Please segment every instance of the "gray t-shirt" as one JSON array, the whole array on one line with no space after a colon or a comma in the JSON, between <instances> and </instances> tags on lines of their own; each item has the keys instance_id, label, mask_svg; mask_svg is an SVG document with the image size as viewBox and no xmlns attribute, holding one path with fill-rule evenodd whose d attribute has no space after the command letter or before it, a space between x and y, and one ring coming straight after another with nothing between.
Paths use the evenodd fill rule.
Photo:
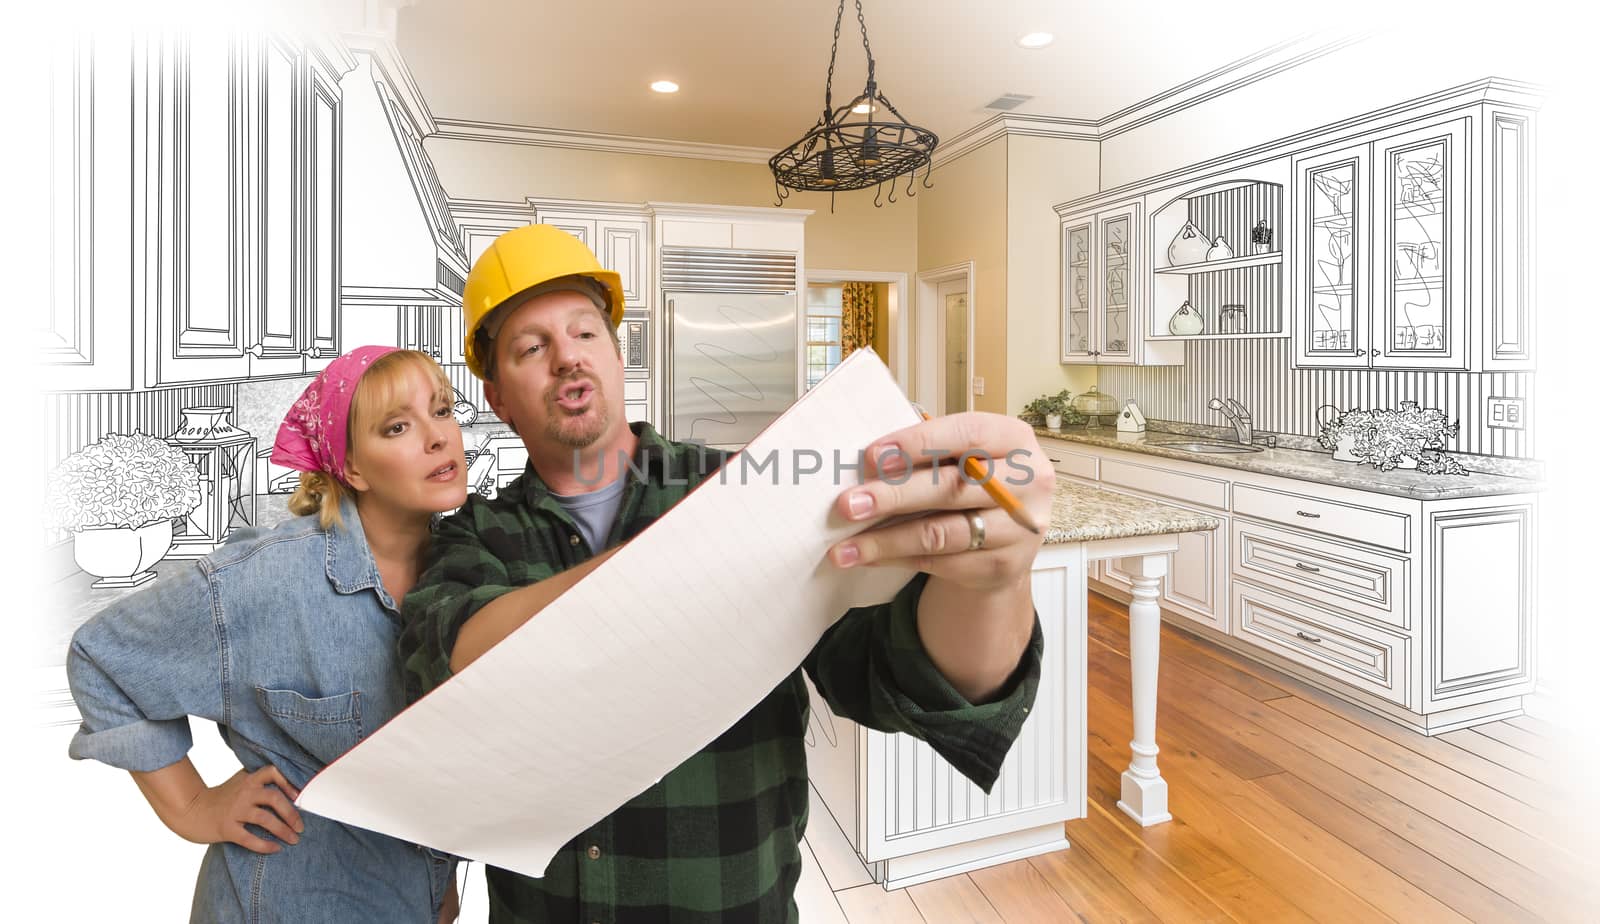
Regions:
<instances>
[{"instance_id":1,"label":"gray t-shirt","mask_svg":"<svg viewBox=\"0 0 1600 924\"><path fill-rule=\"evenodd\" d=\"M605 550L605 543L618 512L627 477L623 476L614 480L611 484L591 492L575 495L563 495L552 492L551 496L575 519L591 551L596 554Z\"/></svg>"}]
</instances>

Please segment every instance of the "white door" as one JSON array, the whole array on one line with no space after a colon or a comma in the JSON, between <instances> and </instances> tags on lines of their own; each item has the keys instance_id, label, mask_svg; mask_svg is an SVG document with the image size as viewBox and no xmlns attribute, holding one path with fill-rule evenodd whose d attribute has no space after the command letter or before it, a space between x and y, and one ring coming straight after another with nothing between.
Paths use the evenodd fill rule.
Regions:
<instances>
[{"instance_id":1,"label":"white door","mask_svg":"<svg viewBox=\"0 0 1600 924\"><path fill-rule=\"evenodd\" d=\"M967 338L968 324L968 295L966 278L959 278L937 284L935 301L939 327L938 346L938 360L941 373L941 413L948 414L968 411L970 364L970 345Z\"/></svg>"}]
</instances>

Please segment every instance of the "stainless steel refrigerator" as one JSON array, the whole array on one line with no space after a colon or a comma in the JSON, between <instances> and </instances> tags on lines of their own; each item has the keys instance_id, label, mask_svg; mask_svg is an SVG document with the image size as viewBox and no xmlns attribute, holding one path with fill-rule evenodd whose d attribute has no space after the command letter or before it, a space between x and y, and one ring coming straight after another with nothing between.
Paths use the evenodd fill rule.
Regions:
<instances>
[{"instance_id":1,"label":"stainless steel refrigerator","mask_svg":"<svg viewBox=\"0 0 1600 924\"><path fill-rule=\"evenodd\" d=\"M699 440L714 448L739 450L797 399L801 365L799 302L796 291L734 291L664 290L666 342L665 386L667 437L676 440Z\"/></svg>"}]
</instances>

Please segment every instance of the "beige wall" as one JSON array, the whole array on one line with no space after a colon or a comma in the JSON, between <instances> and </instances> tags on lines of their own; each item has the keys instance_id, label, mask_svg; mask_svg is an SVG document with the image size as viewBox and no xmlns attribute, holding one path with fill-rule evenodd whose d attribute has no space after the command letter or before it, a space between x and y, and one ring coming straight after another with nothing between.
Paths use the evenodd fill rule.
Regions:
<instances>
[{"instance_id":1,"label":"beige wall","mask_svg":"<svg viewBox=\"0 0 1600 924\"><path fill-rule=\"evenodd\" d=\"M1099 145L1093 141L1016 136L1008 138L1007 289L1007 336L1004 405L1000 410L1015 415L1030 399L1068 387L1075 396L1097 382L1094 366L1061 364L1060 224L1053 205L1099 191Z\"/></svg>"},{"instance_id":2,"label":"beige wall","mask_svg":"<svg viewBox=\"0 0 1600 924\"><path fill-rule=\"evenodd\" d=\"M1007 265L1006 138L1002 137L952 162L938 166L932 171L932 188L919 191L916 200L919 208L917 226L917 270L924 271L973 260L975 281L969 297L975 332L972 348L972 374L986 378L986 395L975 397L973 409L1004 413L1006 395ZM927 361L912 359L919 372L929 373ZM918 392L932 395L933 389L917 383Z\"/></svg>"},{"instance_id":3,"label":"beige wall","mask_svg":"<svg viewBox=\"0 0 1600 924\"><path fill-rule=\"evenodd\" d=\"M776 202L773 177L766 164L747 164L650 155L610 153L432 138L425 145L450 197L510 201L533 197L628 202L660 201L770 207ZM810 193L792 195L783 207L815 210L806 222L806 262L812 267L912 273L916 272L917 198L875 209L872 191L837 194L832 215L827 195Z\"/></svg>"}]
</instances>

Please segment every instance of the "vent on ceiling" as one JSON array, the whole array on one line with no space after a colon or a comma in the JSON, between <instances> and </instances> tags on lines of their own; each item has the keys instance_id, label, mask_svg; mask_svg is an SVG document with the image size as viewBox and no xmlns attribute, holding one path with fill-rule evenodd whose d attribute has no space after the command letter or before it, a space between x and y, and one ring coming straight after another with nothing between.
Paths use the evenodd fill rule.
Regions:
<instances>
[{"instance_id":1,"label":"vent on ceiling","mask_svg":"<svg viewBox=\"0 0 1600 924\"><path fill-rule=\"evenodd\" d=\"M987 104L982 108L993 110L1011 110L1032 99L1033 96L1017 94L1005 94Z\"/></svg>"}]
</instances>

